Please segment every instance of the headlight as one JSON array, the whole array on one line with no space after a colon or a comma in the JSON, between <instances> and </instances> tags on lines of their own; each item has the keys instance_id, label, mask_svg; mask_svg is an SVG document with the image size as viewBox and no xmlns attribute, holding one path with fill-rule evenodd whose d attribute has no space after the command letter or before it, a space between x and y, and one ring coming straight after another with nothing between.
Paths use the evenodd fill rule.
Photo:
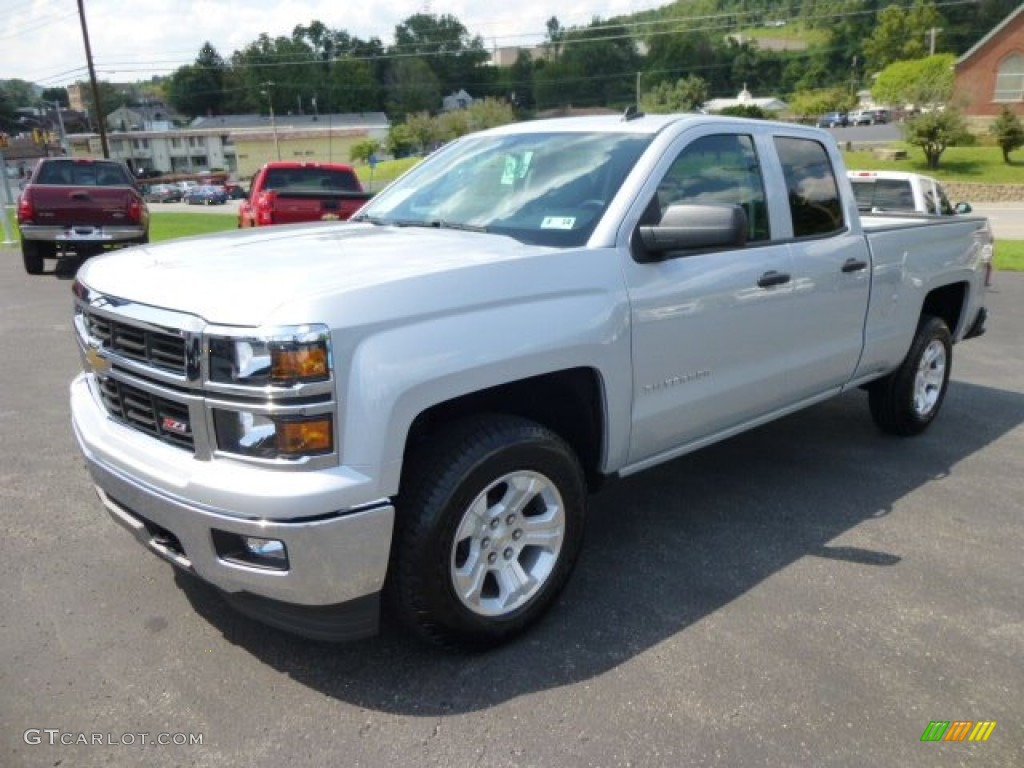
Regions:
<instances>
[{"instance_id":1,"label":"headlight","mask_svg":"<svg viewBox=\"0 0 1024 768\"><path fill-rule=\"evenodd\" d=\"M214 382L252 386L289 386L300 383L327 381L331 373L331 356L329 332L325 326L301 326L273 329L267 336L253 337L216 336L209 339L209 379Z\"/></svg>"},{"instance_id":2,"label":"headlight","mask_svg":"<svg viewBox=\"0 0 1024 768\"><path fill-rule=\"evenodd\" d=\"M333 450L333 421L330 414L298 417L288 416L273 416L220 409L213 409L218 448L223 451L253 458L295 460L303 457L330 454Z\"/></svg>"}]
</instances>

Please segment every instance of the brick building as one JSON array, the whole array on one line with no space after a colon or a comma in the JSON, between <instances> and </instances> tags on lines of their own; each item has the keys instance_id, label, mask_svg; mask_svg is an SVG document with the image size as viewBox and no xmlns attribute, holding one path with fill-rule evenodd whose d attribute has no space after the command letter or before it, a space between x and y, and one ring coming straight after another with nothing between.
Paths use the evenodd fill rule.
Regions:
<instances>
[{"instance_id":1,"label":"brick building","mask_svg":"<svg viewBox=\"0 0 1024 768\"><path fill-rule=\"evenodd\" d=\"M1004 105L1019 116L1024 117L1024 5L1021 5L956 61L955 70L954 98L963 105L964 112L970 121L979 127L994 121Z\"/></svg>"}]
</instances>

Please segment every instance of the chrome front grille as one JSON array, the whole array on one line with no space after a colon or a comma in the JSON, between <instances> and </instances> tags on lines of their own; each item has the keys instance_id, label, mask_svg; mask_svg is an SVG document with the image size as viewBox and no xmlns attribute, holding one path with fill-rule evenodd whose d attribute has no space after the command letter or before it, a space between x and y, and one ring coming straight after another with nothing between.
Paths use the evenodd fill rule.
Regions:
<instances>
[{"instance_id":1,"label":"chrome front grille","mask_svg":"<svg viewBox=\"0 0 1024 768\"><path fill-rule=\"evenodd\" d=\"M90 311L85 311L84 316L87 331L90 336L100 342L103 348L122 357L175 374L186 375L186 348L185 339L179 334L142 328L117 321Z\"/></svg>"},{"instance_id":2,"label":"chrome front grille","mask_svg":"<svg viewBox=\"0 0 1024 768\"><path fill-rule=\"evenodd\" d=\"M109 377L98 377L99 393L105 408L112 418L125 425L149 434L164 442L186 450L194 451L194 440L188 406L148 392L137 387Z\"/></svg>"}]
</instances>

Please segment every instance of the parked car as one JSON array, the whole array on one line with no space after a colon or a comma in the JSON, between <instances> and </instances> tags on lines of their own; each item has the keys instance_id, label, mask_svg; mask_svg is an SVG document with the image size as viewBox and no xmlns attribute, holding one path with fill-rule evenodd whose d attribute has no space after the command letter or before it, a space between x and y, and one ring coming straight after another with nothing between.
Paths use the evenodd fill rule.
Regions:
<instances>
[{"instance_id":1,"label":"parked car","mask_svg":"<svg viewBox=\"0 0 1024 768\"><path fill-rule=\"evenodd\" d=\"M889 110L876 108L859 110L849 114L848 119L849 124L854 126L881 124L889 122L890 118Z\"/></svg>"},{"instance_id":2,"label":"parked car","mask_svg":"<svg viewBox=\"0 0 1024 768\"><path fill-rule=\"evenodd\" d=\"M190 205L203 204L201 205L226 204L228 197L223 188L210 185L191 187L182 197L183 202Z\"/></svg>"},{"instance_id":3,"label":"parked car","mask_svg":"<svg viewBox=\"0 0 1024 768\"><path fill-rule=\"evenodd\" d=\"M149 188L144 197L147 202L154 202L165 203L180 202L182 199L182 192L178 187L168 184L158 184Z\"/></svg>"},{"instance_id":4,"label":"parked car","mask_svg":"<svg viewBox=\"0 0 1024 768\"><path fill-rule=\"evenodd\" d=\"M247 198L239 206L239 228L327 220L347 220L373 195L363 188L353 168L349 165L334 163L304 163L288 161L266 163L254 176Z\"/></svg>"},{"instance_id":5,"label":"parked car","mask_svg":"<svg viewBox=\"0 0 1024 768\"><path fill-rule=\"evenodd\" d=\"M124 162L104 159L55 157L40 159L18 197L16 213L25 270L29 274L41 274L45 259L60 259L71 254L82 259L116 247L149 243L149 211L135 180Z\"/></svg>"},{"instance_id":6,"label":"parked car","mask_svg":"<svg viewBox=\"0 0 1024 768\"><path fill-rule=\"evenodd\" d=\"M860 212L909 212L945 216L970 213L972 209L968 202L951 203L941 184L934 178L916 173L897 171L881 171L849 170L848 174Z\"/></svg>"},{"instance_id":7,"label":"parked car","mask_svg":"<svg viewBox=\"0 0 1024 768\"><path fill-rule=\"evenodd\" d=\"M846 112L832 111L824 114L818 121L817 125L824 128L841 127L845 127L849 125L849 118Z\"/></svg>"}]
</instances>

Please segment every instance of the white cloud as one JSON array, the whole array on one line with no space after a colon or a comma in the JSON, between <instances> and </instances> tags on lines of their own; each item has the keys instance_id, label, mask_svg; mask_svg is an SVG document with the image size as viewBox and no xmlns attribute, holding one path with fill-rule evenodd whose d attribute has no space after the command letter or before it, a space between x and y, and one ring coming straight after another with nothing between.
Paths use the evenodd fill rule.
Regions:
<instances>
[{"instance_id":1,"label":"white cloud","mask_svg":"<svg viewBox=\"0 0 1024 768\"><path fill-rule=\"evenodd\" d=\"M396 25L415 13L450 14L459 19L472 35L480 35L488 47L532 44L544 38L546 20L555 15L563 26L586 25L595 15L606 18L662 5L653 0L598 0L589 3L572 0L522 0L514 5L467 0L393 0L389 2L318 0L86 0L85 5L94 61L99 79L127 82L169 72L194 60L204 42L209 41L225 59L265 32L272 37L290 35L295 26L316 20L364 39L376 37L389 44ZM46 86L61 85L87 78L85 54L76 6L68 0L5 0L5 24L0 29L0 79L19 78Z\"/></svg>"}]
</instances>

